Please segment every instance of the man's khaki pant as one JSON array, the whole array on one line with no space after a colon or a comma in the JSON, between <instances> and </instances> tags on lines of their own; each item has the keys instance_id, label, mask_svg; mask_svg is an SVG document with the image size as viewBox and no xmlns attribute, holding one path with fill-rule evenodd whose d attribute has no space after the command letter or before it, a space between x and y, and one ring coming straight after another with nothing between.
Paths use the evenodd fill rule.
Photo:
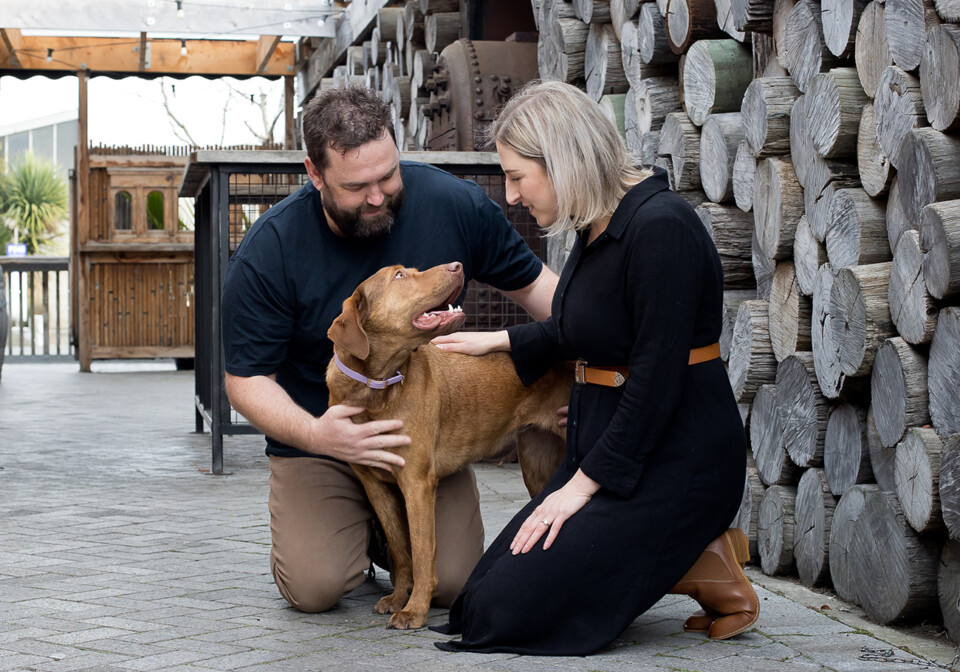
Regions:
<instances>
[{"instance_id":1,"label":"man's khaki pant","mask_svg":"<svg viewBox=\"0 0 960 672\"><path fill-rule=\"evenodd\" d=\"M271 567L275 581L283 597L295 608L304 612L323 612L335 605L339 598L361 584L370 562L367 552L373 511L360 482L349 466L329 460L305 457L288 458L269 456L270 482L269 506L272 538ZM440 606L449 606L483 553L484 536L475 477L471 468L441 480L438 487L436 508L437 548L436 561L438 580L433 601Z\"/></svg>"}]
</instances>

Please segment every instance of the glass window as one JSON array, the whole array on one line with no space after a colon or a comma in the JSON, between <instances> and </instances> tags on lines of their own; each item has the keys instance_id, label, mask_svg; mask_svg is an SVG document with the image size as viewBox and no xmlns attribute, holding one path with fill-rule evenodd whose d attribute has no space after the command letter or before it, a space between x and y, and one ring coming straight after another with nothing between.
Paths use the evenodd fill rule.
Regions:
<instances>
[{"instance_id":1,"label":"glass window","mask_svg":"<svg viewBox=\"0 0 960 672\"><path fill-rule=\"evenodd\" d=\"M115 196L115 202L114 225L116 230L122 230L127 231L131 230L132 200L131 194L125 191L120 191Z\"/></svg>"},{"instance_id":2,"label":"glass window","mask_svg":"<svg viewBox=\"0 0 960 672\"><path fill-rule=\"evenodd\" d=\"M162 230L165 228L164 207L164 196L162 192L154 190L149 193L147 199L147 215L148 229L153 230Z\"/></svg>"},{"instance_id":3,"label":"glass window","mask_svg":"<svg viewBox=\"0 0 960 672\"><path fill-rule=\"evenodd\" d=\"M54 159L54 149L53 126L46 126L39 128L33 129L32 148L33 155L44 162L53 163Z\"/></svg>"},{"instance_id":4,"label":"glass window","mask_svg":"<svg viewBox=\"0 0 960 672\"><path fill-rule=\"evenodd\" d=\"M72 168L74 163L74 147L77 145L78 133L77 121L71 121L57 124L56 133L56 161L60 170L65 172Z\"/></svg>"},{"instance_id":5,"label":"glass window","mask_svg":"<svg viewBox=\"0 0 960 672\"><path fill-rule=\"evenodd\" d=\"M24 131L8 136L8 163L12 168L18 164L20 159L29 149L29 131Z\"/></svg>"}]
</instances>

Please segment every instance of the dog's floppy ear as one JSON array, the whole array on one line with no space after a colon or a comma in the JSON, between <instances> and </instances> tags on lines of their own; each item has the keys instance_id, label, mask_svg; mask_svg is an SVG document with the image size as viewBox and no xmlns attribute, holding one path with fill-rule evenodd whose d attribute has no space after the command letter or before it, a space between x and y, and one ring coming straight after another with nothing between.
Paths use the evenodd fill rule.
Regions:
<instances>
[{"instance_id":1,"label":"dog's floppy ear","mask_svg":"<svg viewBox=\"0 0 960 672\"><path fill-rule=\"evenodd\" d=\"M367 335L362 325L367 309L367 300L359 288L354 294L343 302L341 315L336 318L327 333L328 337L333 343L346 349L349 353L362 360L366 359L369 354L369 343Z\"/></svg>"}]
</instances>

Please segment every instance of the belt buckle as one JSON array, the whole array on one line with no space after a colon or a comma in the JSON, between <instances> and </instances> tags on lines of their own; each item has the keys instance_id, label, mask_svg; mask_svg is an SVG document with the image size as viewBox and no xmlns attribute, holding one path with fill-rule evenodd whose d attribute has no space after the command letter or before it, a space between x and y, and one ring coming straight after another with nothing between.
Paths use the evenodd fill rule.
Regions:
<instances>
[{"instance_id":1,"label":"belt buckle","mask_svg":"<svg viewBox=\"0 0 960 672\"><path fill-rule=\"evenodd\" d=\"M579 384L585 384L585 372L586 362L583 358L576 360L575 367L575 382Z\"/></svg>"}]
</instances>

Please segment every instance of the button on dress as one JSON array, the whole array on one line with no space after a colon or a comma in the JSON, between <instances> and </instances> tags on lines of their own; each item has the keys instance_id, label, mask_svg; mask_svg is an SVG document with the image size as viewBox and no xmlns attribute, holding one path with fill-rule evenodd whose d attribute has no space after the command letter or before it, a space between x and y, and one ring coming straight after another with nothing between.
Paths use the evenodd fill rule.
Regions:
<instances>
[{"instance_id":1,"label":"button on dress","mask_svg":"<svg viewBox=\"0 0 960 672\"><path fill-rule=\"evenodd\" d=\"M688 366L689 350L717 342L720 335L723 280L720 258L709 235L689 204L669 190L665 173L660 169L626 193L603 234L587 246L587 232L581 233L562 272L549 320L509 329L512 354L519 377L528 385L556 362L581 358L593 366L629 366L629 376L621 388L575 383L570 397L566 458L545 489L515 516L485 553L450 609L448 624L435 629L461 638L436 645L448 651L508 652L537 655L587 655L612 643L636 618L662 598L692 566L706 546L726 529L738 510L745 479L745 432L723 363L719 359ZM551 549L543 550L544 535L530 552L514 556L508 547L520 526L546 496L564 485L580 468L602 488L564 524Z\"/></svg>"}]
</instances>

